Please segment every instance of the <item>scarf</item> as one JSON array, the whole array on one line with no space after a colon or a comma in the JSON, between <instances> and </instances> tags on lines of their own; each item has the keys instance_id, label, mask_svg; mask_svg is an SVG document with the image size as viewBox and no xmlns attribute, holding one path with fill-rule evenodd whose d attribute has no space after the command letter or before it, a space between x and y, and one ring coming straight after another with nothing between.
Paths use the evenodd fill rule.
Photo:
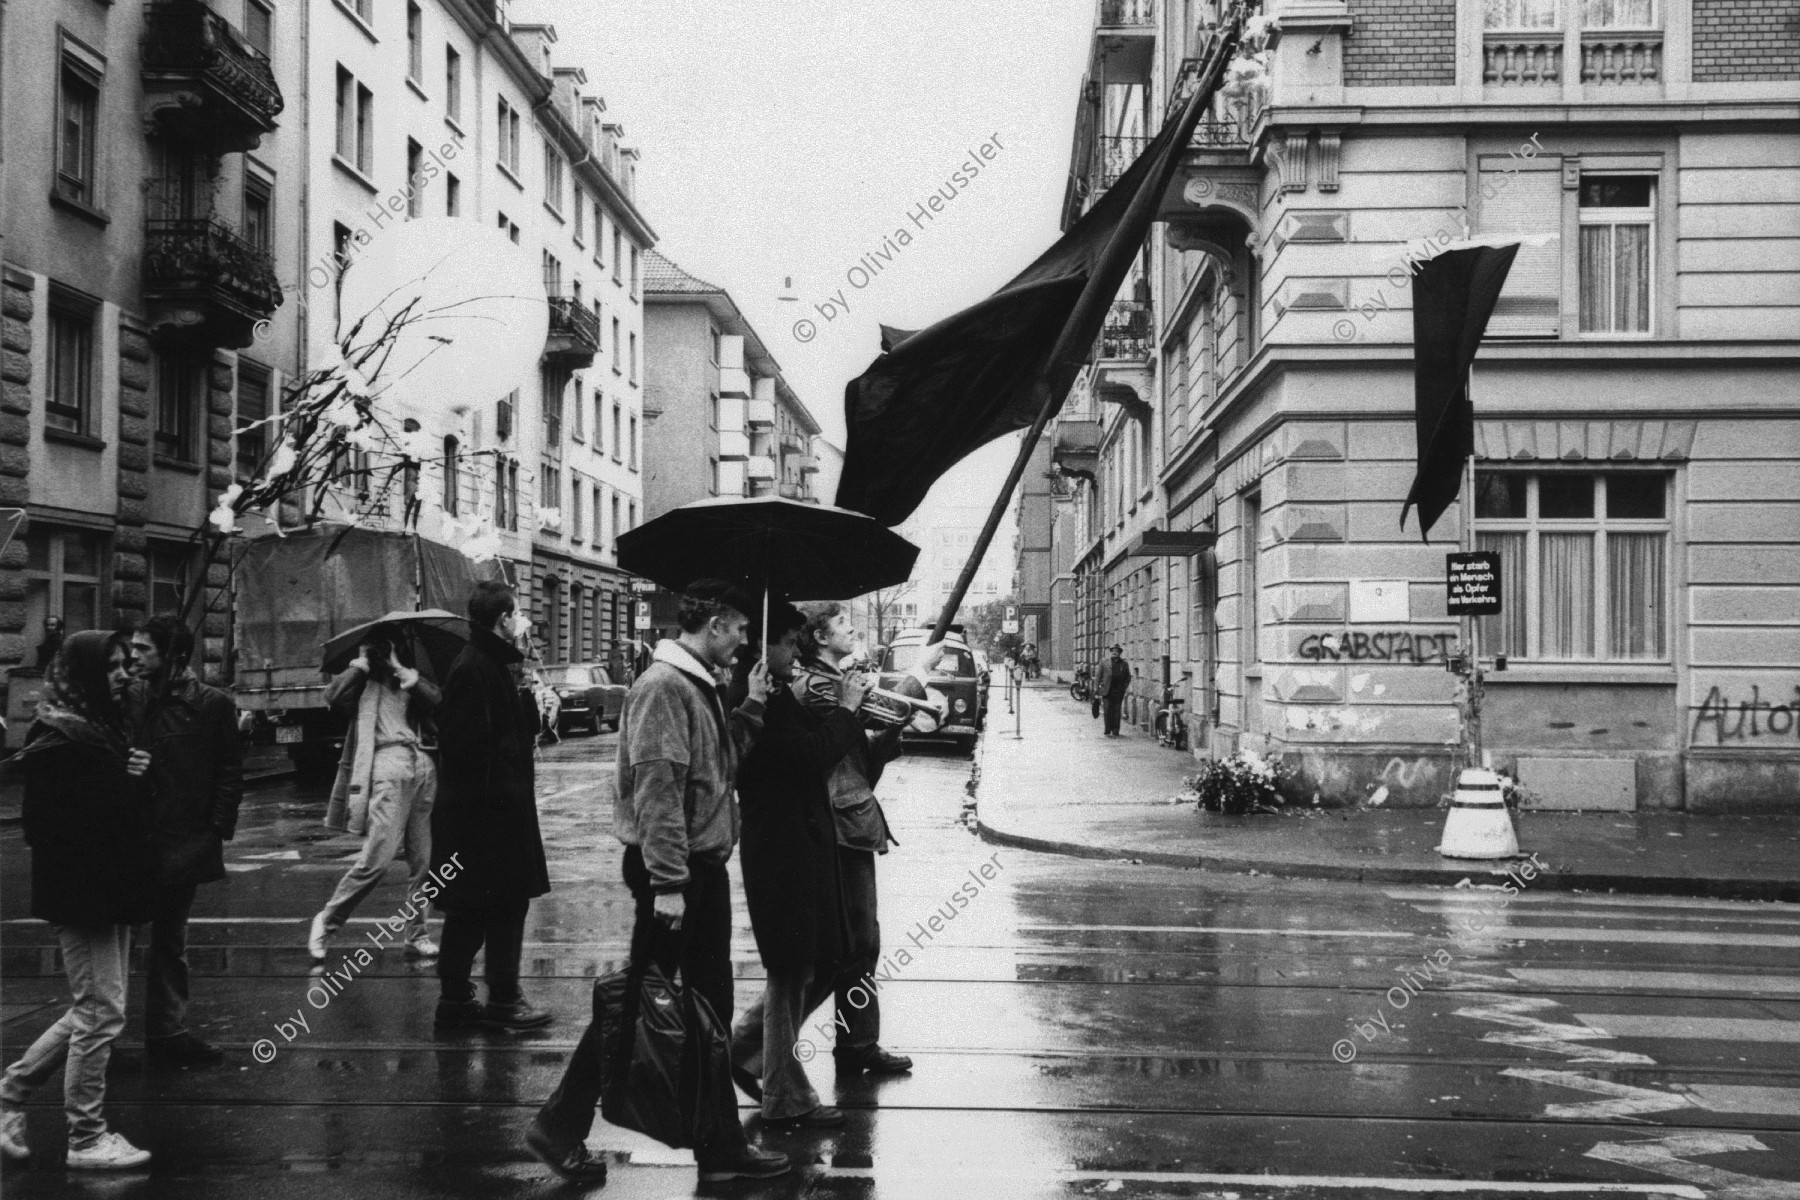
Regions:
<instances>
[{"instance_id":1,"label":"scarf","mask_svg":"<svg viewBox=\"0 0 1800 1200\"><path fill-rule=\"evenodd\" d=\"M129 755L123 715L113 699L107 677L109 659L118 635L92 630L70 635L48 669L45 695L40 701L22 755L68 743L110 752L122 759Z\"/></svg>"}]
</instances>

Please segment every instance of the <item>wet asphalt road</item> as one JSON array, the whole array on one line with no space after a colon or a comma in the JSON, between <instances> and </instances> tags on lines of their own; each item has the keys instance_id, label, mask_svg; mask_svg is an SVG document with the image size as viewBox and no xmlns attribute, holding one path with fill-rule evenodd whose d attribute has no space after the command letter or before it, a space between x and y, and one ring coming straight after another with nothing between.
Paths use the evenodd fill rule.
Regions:
<instances>
[{"instance_id":1,"label":"wet asphalt road","mask_svg":"<svg viewBox=\"0 0 1800 1200\"><path fill-rule=\"evenodd\" d=\"M706 1188L708 1194L780 1197L1262 1197L1663 1195L1763 1200L1800 1199L1800 912L1777 906L1529 893L1503 908L1490 893L1283 881L1035 855L980 843L963 824L971 761L926 749L896 762L882 788L900 847L882 861L885 1043L918 1060L912 1077L834 1084L822 1032L814 1082L852 1117L838 1134L751 1131L806 1165L783 1181ZM320 1007L310 1002L304 927L357 847L321 828L323 789L265 785L247 800L226 883L202 888L194 926L194 1028L229 1048L221 1067L113 1077L107 1106L114 1125L157 1154L153 1169L106 1179L64 1173L57 1086L47 1085L29 1112L35 1163L6 1171L7 1197L518 1197L570 1195L517 1142L581 1032L591 979L621 966L631 912L610 827L612 737L573 737L540 762L540 807L554 891L533 906L525 954L528 996L559 1014L553 1027L532 1035L434 1037L432 970L385 951ZM8 1061L61 1011L67 996L45 926L27 920L26 854L16 825L0 828L4 1053ZM697 1191L690 1157L599 1123L590 1144L613 1161L607 1196L665 1198ZM398 867L338 942L347 949L400 902ZM761 984L740 894L735 954L741 1008ZM997 872L964 908L949 899L986 862ZM134 979L126 1046L141 1042L142 981ZM299 1008L311 1028L286 1041L276 1026ZM252 1044L272 1041L273 1061L253 1061Z\"/></svg>"}]
</instances>

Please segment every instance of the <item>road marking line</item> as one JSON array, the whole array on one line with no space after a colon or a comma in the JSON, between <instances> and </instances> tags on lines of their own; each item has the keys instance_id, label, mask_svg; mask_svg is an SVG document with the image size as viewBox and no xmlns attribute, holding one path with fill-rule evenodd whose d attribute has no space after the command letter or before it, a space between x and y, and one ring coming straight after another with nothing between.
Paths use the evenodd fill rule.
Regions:
<instances>
[{"instance_id":1,"label":"road marking line","mask_svg":"<svg viewBox=\"0 0 1800 1200\"><path fill-rule=\"evenodd\" d=\"M1504 916L1498 916L1483 930L1471 936L1529 941L1600 942L1800 949L1800 935L1667 930L1607 930L1567 926L1540 927L1507 925Z\"/></svg>"},{"instance_id":2,"label":"road marking line","mask_svg":"<svg viewBox=\"0 0 1800 1200\"><path fill-rule=\"evenodd\" d=\"M1800 917L1744 916L1723 915L1709 916L1669 913L1628 913L1603 910L1541 909L1534 911L1520 911L1511 915L1551 919L1578 920L1655 921L1715 924L1746 924L1784 926L1800 930ZM1425 914L1460 916L1476 911L1483 911L1486 906L1474 905L1437 905L1413 904L1415 910Z\"/></svg>"},{"instance_id":3,"label":"road marking line","mask_svg":"<svg viewBox=\"0 0 1800 1200\"><path fill-rule=\"evenodd\" d=\"M1284 1188L1335 1188L1422 1194L1493 1194L1505 1196L1572 1194L1609 1194L1680 1197L1684 1200L1707 1200L1706 1194L1693 1186L1656 1183L1527 1182L1379 1177L1185 1172L1116 1171L1058 1169L1030 1173L1035 1177L1071 1182L1129 1181L1150 1183L1243 1186L1263 1189ZM881 1180L947 1178L962 1180L985 1178L1018 1180L1019 1170L997 1167L981 1170L936 1170L897 1164L878 1168L823 1167L818 1177Z\"/></svg>"},{"instance_id":4,"label":"road marking line","mask_svg":"<svg viewBox=\"0 0 1800 1200\"><path fill-rule=\"evenodd\" d=\"M1785 1088L1757 1085L1689 1084L1681 1085L1696 1107L1715 1112L1741 1114L1778 1115L1800 1117L1800 1088Z\"/></svg>"},{"instance_id":5,"label":"road marking line","mask_svg":"<svg viewBox=\"0 0 1800 1200\"><path fill-rule=\"evenodd\" d=\"M1490 1032L1483 1037L1483 1042L1568 1055L1571 1062L1654 1065L1654 1059L1639 1053L1620 1051L1586 1044L1598 1038L1611 1038L1613 1034L1584 1025L1550 1023L1526 1014L1560 1008L1556 1002L1539 997L1495 997L1479 1006L1455 1010L1454 1015L1499 1023L1521 1032Z\"/></svg>"},{"instance_id":6,"label":"road marking line","mask_svg":"<svg viewBox=\"0 0 1800 1200\"><path fill-rule=\"evenodd\" d=\"M1143 925L1030 924L1014 926L1016 932L1127 932L1258 935L1381 938L1412 938L1419 935L1406 931L1340 930L1276 927L1239 927Z\"/></svg>"},{"instance_id":7,"label":"road marking line","mask_svg":"<svg viewBox=\"0 0 1800 1200\"><path fill-rule=\"evenodd\" d=\"M1650 1141L1599 1143L1584 1156L1666 1175L1705 1187L1712 1200L1792 1200L1800 1188L1800 1182L1768 1180L1684 1160L1688 1157L1750 1151L1765 1151L1769 1149L1750 1134L1695 1132L1674 1135Z\"/></svg>"},{"instance_id":8,"label":"road marking line","mask_svg":"<svg viewBox=\"0 0 1800 1200\"><path fill-rule=\"evenodd\" d=\"M1468 889L1407 887L1385 889L1383 894L1392 899L1449 902L1480 907L1503 897L1508 904L1545 904L1567 906L1594 906L1677 910L1681 912L1712 910L1800 916L1800 906L1770 902L1738 901L1717 899L1650 897L1556 893L1552 894L1521 892L1509 896L1497 887Z\"/></svg>"},{"instance_id":9,"label":"road marking line","mask_svg":"<svg viewBox=\"0 0 1800 1200\"><path fill-rule=\"evenodd\" d=\"M1583 988L1604 987L1637 990L1679 990L1783 994L1800 996L1800 977L1765 975L1719 975L1700 972L1531 968L1505 968L1509 973L1522 983Z\"/></svg>"},{"instance_id":10,"label":"road marking line","mask_svg":"<svg viewBox=\"0 0 1800 1200\"><path fill-rule=\"evenodd\" d=\"M1580 1103L1551 1104L1544 1109L1544 1116L1574 1120L1614 1120L1690 1107L1692 1098L1682 1094L1609 1082L1575 1072L1532 1068L1509 1068L1500 1073L1506 1076L1588 1092L1610 1098L1602 1100Z\"/></svg>"},{"instance_id":11,"label":"road marking line","mask_svg":"<svg viewBox=\"0 0 1800 1200\"><path fill-rule=\"evenodd\" d=\"M1690 1039L1789 1043L1800 1044L1800 1021L1747 1018L1724 1018L1662 1015L1596 1014L1575 1013L1575 1019L1609 1037L1652 1039Z\"/></svg>"}]
</instances>

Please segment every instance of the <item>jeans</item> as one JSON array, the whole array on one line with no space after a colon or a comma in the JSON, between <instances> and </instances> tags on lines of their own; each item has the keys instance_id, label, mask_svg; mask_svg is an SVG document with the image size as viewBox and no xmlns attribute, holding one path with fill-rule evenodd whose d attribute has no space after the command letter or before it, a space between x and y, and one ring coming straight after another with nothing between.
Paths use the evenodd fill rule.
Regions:
<instances>
[{"instance_id":1,"label":"jeans","mask_svg":"<svg viewBox=\"0 0 1800 1200\"><path fill-rule=\"evenodd\" d=\"M357 907L380 884L397 853L403 846L408 867L407 906L415 915L407 922L406 941L413 941L426 934L425 905L410 900L428 874L431 855L431 812L437 787L436 770L429 756L413 746L391 746L376 751L366 837L357 861L340 880L322 912L327 932L337 932Z\"/></svg>"},{"instance_id":2,"label":"jeans","mask_svg":"<svg viewBox=\"0 0 1800 1200\"><path fill-rule=\"evenodd\" d=\"M445 913L437 970L442 1001L465 1003L474 999L475 991L470 978L476 954L486 945L484 972L489 1004L513 1004L523 999L519 979L524 927L529 907L527 898L500 903L485 909L461 909Z\"/></svg>"},{"instance_id":3,"label":"jeans","mask_svg":"<svg viewBox=\"0 0 1800 1200\"><path fill-rule=\"evenodd\" d=\"M196 884L158 889L153 917L150 923L150 948L145 966L146 986L145 1026L147 1040L178 1036L186 1031L185 1018L190 996L187 954L187 926L196 891Z\"/></svg>"},{"instance_id":4,"label":"jeans","mask_svg":"<svg viewBox=\"0 0 1800 1200\"><path fill-rule=\"evenodd\" d=\"M71 1148L87 1148L108 1131L102 1114L106 1071L113 1042L124 1029L131 926L116 925L82 929L54 924L75 1003L52 1025L0 1077L0 1103L11 1110L23 1104L32 1089L47 1080L64 1055L64 1104Z\"/></svg>"},{"instance_id":5,"label":"jeans","mask_svg":"<svg viewBox=\"0 0 1800 1200\"><path fill-rule=\"evenodd\" d=\"M634 964L649 959L672 981L679 973L683 987L694 989L709 1002L722 1026L729 1027L733 992L730 958L731 912L728 867L689 860L690 879L683 892L685 908L681 929L674 932L656 922L649 874L639 847L627 846L624 853L623 877L636 902L630 959ZM538 1122L557 1142L568 1144L586 1141L600 1098L604 1069L599 1022L589 1022L557 1088L539 1111ZM696 1159L733 1153L745 1144L734 1095L721 1096L723 1133L718 1144L696 1148Z\"/></svg>"},{"instance_id":6,"label":"jeans","mask_svg":"<svg viewBox=\"0 0 1800 1200\"><path fill-rule=\"evenodd\" d=\"M816 1033L806 1034L803 1028L806 1018L833 993L833 977L807 967L796 970L769 970L763 995L739 1018L732 1033L732 1058L736 1065L761 1079L763 1091L762 1115L770 1120L808 1114L822 1103L806 1074L803 1063L811 1060L820 1041ZM811 1049L794 1053L803 1039Z\"/></svg>"},{"instance_id":7,"label":"jeans","mask_svg":"<svg viewBox=\"0 0 1800 1200\"><path fill-rule=\"evenodd\" d=\"M859 989L868 996L865 1004L859 1008L848 1000L848 993L878 966L882 949L877 908L876 852L838 847L840 894L851 940L835 986L835 1011L840 1025L834 1054L865 1053L879 1044L880 1024L879 1002L871 988Z\"/></svg>"},{"instance_id":8,"label":"jeans","mask_svg":"<svg viewBox=\"0 0 1800 1200\"><path fill-rule=\"evenodd\" d=\"M1124 695L1107 695L1104 702L1104 733L1114 735L1120 734L1121 713Z\"/></svg>"}]
</instances>

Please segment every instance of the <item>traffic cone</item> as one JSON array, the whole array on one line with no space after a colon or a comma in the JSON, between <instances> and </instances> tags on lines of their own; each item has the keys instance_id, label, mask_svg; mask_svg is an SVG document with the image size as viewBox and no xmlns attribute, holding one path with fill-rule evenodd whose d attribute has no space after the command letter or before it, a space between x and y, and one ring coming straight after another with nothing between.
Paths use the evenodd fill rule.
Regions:
<instances>
[{"instance_id":1,"label":"traffic cone","mask_svg":"<svg viewBox=\"0 0 1800 1200\"><path fill-rule=\"evenodd\" d=\"M1505 805L1499 777L1493 771L1471 768L1460 772L1438 853L1447 857L1471 859L1498 859L1519 855L1519 848L1515 832Z\"/></svg>"}]
</instances>

